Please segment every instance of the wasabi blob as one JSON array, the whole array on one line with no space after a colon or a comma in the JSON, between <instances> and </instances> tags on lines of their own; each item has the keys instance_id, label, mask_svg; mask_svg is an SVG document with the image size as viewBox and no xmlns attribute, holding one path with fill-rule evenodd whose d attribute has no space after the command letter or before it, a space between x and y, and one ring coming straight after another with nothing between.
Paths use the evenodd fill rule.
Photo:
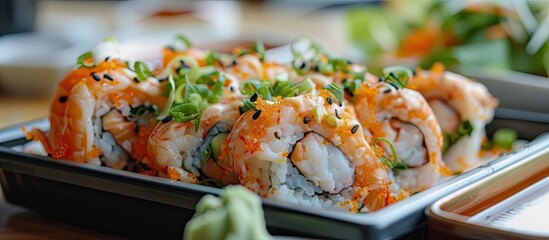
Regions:
<instances>
[{"instance_id":1,"label":"wasabi blob","mask_svg":"<svg viewBox=\"0 0 549 240\"><path fill-rule=\"evenodd\" d=\"M273 238L268 234L261 205L261 199L243 187L234 185L226 187L219 198L209 195L203 197L197 205L196 212L192 220L188 222L185 228L184 237L185 240L205 239L211 240L224 239L246 240L247 239L254 240L271 239Z\"/></svg>"}]
</instances>

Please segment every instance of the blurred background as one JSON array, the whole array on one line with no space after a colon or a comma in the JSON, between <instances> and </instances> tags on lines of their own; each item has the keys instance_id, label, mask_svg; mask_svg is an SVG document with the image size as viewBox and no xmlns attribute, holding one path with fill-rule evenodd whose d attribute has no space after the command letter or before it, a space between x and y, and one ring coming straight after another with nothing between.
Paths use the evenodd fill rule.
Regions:
<instances>
[{"instance_id":1,"label":"blurred background","mask_svg":"<svg viewBox=\"0 0 549 240\"><path fill-rule=\"evenodd\" d=\"M549 67L548 39L549 35L548 1L507 0L503 1L442 1L426 0L404 1L319 1L309 0L221 1L150 1L140 0L118 1L28 0L0 0L0 128L47 115L50 97L57 83L76 62L76 58L106 37L114 36L118 39L122 55L128 58L152 61L159 58L161 47L171 43L177 32L186 35L198 46L229 51L234 47L248 44L259 37L270 47L285 46L296 36L303 34L312 36L333 54L366 64L371 72L378 73L383 66L394 65L429 68L434 62L442 62L450 69L464 73L480 69L495 73L521 72L538 76L532 84L544 83Z\"/></svg>"}]
</instances>

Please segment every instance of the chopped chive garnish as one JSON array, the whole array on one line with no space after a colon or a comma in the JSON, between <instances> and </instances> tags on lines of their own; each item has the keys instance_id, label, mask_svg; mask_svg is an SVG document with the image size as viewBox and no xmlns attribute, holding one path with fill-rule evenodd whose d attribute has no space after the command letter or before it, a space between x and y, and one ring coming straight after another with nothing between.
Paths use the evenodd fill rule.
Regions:
<instances>
[{"instance_id":1,"label":"chopped chive garnish","mask_svg":"<svg viewBox=\"0 0 549 240\"><path fill-rule=\"evenodd\" d=\"M181 104L177 104L171 108L170 112L171 114L177 122L183 122L181 123L187 122L193 120L199 116L201 114L199 109L197 105L192 103L183 103Z\"/></svg>"},{"instance_id":2,"label":"chopped chive garnish","mask_svg":"<svg viewBox=\"0 0 549 240\"><path fill-rule=\"evenodd\" d=\"M305 61L299 58L297 58L292 61L292 69L299 75L304 75L308 73L310 69L309 68Z\"/></svg>"},{"instance_id":3,"label":"chopped chive garnish","mask_svg":"<svg viewBox=\"0 0 549 240\"><path fill-rule=\"evenodd\" d=\"M385 138L376 138L374 141L373 145L373 149L376 154L378 153L377 149L378 147L377 142L381 141L385 142L389 147L391 151L391 155L394 156L392 160L384 156L379 157L382 162L388 167L392 169L398 169L402 170L407 168L407 166L402 164L399 164L397 155L393 145L390 141Z\"/></svg>"},{"instance_id":4,"label":"chopped chive garnish","mask_svg":"<svg viewBox=\"0 0 549 240\"><path fill-rule=\"evenodd\" d=\"M398 66L393 66L391 67L387 67L383 69L383 73L385 76L384 81L390 84L391 84L397 88L405 88L405 87L410 79L412 78L413 74L411 70L407 68Z\"/></svg>"},{"instance_id":5,"label":"chopped chive garnish","mask_svg":"<svg viewBox=\"0 0 549 240\"><path fill-rule=\"evenodd\" d=\"M332 83L333 84L328 84L323 87L323 89L325 89L329 91L338 101L340 103L344 102L343 101L343 90L338 86Z\"/></svg>"},{"instance_id":6,"label":"chopped chive garnish","mask_svg":"<svg viewBox=\"0 0 549 240\"><path fill-rule=\"evenodd\" d=\"M265 57L265 47L262 41L261 40L256 40L252 46L252 51L259 54L260 56L260 60L263 61Z\"/></svg>"},{"instance_id":7,"label":"chopped chive garnish","mask_svg":"<svg viewBox=\"0 0 549 240\"><path fill-rule=\"evenodd\" d=\"M518 134L516 130L507 128L503 128L496 131L493 136L493 145L502 147L503 148L507 149L511 149L513 145L513 144L517 139Z\"/></svg>"},{"instance_id":8,"label":"chopped chive garnish","mask_svg":"<svg viewBox=\"0 0 549 240\"><path fill-rule=\"evenodd\" d=\"M175 45L174 47L179 51L183 51L193 46L190 40L186 37L180 34L176 36Z\"/></svg>"},{"instance_id":9,"label":"chopped chive garnish","mask_svg":"<svg viewBox=\"0 0 549 240\"><path fill-rule=\"evenodd\" d=\"M169 113L172 106L173 106L175 98L175 83L172 75L169 75L168 78L169 88L170 86L169 96L165 107L162 112L158 115L156 119L159 120L161 120L168 116Z\"/></svg>"},{"instance_id":10,"label":"chopped chive garnish","mask_svg":"<svg viewBox=\"0 0 549 240\"><path fill-rule=\"evenodd\" d=\"M80 67L84 67L89 68L95 67L95 65L92 60L90 65L86 63L89 59L93 59L93 57L92 52L86 52L78 57L77 61L77 65Z\"/></svg>"},{"instance_id":11,"label":"chopped chive garnish","mask_svg":"<svg viewBox=\"0 0 549 240\"><path fill-rule=\"evenodd\" d=\"M337 119L332 115L326 114L324 118L324 120L328 126L333 127L337 127Z\"/></svg>"},{"instance_id":12,"label":"chopped chive garnish","mask_svg":"<svg viewBox=\"0 0 549 240\"><path fill-rule=\"evenodd\" d=\"M134 64L134 70L137 76L136 76L138 81L143 81L147 79L148 77L152 76L152 72L145 63L144 63L140 61L136 61Z\"/></svg>"},{"instance_id":13,"label":"chopped chive garnish","mask_svg":"<svg viewBox=\"0 0 549 240\"><path fill-rule=\"evenodd\" d=\"M445 152L451 145L455 143L460 139L465 136L471 136L472 132L474 129L470 121L466 120L460 123L457 130L454 133L450 134L444 134L444 139L443 152Z\"/></svg>"}]
</instances>

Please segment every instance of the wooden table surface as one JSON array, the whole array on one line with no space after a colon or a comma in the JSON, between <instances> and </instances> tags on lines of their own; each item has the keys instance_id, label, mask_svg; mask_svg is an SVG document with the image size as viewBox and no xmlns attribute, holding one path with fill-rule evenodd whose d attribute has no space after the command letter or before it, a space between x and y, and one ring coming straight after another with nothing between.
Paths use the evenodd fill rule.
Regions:
<instances>
[{"instance_id":1,"label":"wooden table surface","mask_svg":"<svg viewBox=\"0 0 549 240\"><path fill-rule=\"evenodd\" d=\"M117 239L116 237L60 223L40 216L30 211L20 207L12 205L6 202L0 190L0 239ZM2 128L31 120L40 118L48 115L49 107L49 97L30 98L4 97L0 97L0 128Z\"/></svg>"}]
</instances>

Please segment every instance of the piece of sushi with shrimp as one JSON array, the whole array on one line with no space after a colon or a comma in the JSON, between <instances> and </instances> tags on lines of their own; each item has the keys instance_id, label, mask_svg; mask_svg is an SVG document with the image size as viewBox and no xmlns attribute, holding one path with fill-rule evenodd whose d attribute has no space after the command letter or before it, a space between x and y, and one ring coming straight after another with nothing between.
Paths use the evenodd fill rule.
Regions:
<instances>
[{"instance_id":1,"label":"piece of sushi with shrimp","mask_svg":"<svg viewBox=\"0 0 549 240\"><path fill-rule=\"evenodd\" d=\"M483 84L476 82L461 75L445 71L443 65L436 63L429 72L419 69L408 85L409 88L416 90L422 94L427 100L440 124L444 138L444 152L443 159L453 172L457 173L465 171L475 167L481 163L478 155L485 137L485 126L493 119L494 111L498 104L498 100L491 95Z\"/></svg>"},{"instance_id":2,"label":"piece of sushi with shrimp","mask_svg":"<svg viewBox=\"0 0 549 240\"><path fill-rule=\"evenodd\" d=\"M255 110L244 113L236 122L224 145L225 153L233 162L234 169L242 185L264 198L296 203L305 206L325 209L329 208L342 209L352 212L357 212L359 208L368 211L374 211L386 205L388 195L387 168L376 156L364 138L360 124L355 118L345 112L337 103L330 101L324 96L309 94L293 97L277 98L270 102L261 98L255 101Z\"/></svg>"},{"instance_id":3,"label":"piece of sushi with shrimp","mask_svg":"<svg viewBox=\"0 0 549 240\"><path fill-rule=\"evenodd\" d=\"M36 129L29 133L30 137L42 142L48 155L55 159L63 159L89 163L96 165L104 165L112 168L134 170L139 166L133 163L139 163L146 153L146 143L151 130L155 126L154 112L165 105L159 81L151 76L146 65L138 61L131 70L127 62L123 62L120 57L115 39L107 39L96 46L93 51L83 54L78 60L78 67L74 69L59 83L51 109L49 118L51 126L50 130L46 133Z\"/></svg>"},{"instance_id":4,"label":"piece of sushi with shrimp","mask_svg":"<svg viewBox=\"0 0 549 240\"><path fill-rule=\"evenodd\" d=\"M423 96L418 92L405 88L405 82L411 78L411 71L401 68L394 72L388 72L386 77L378 78L368 74L364 82L354 91L353 101L358 119L364 128L364 134L368 141L386 161L384 161L392 170L388 173L396 185L392 185L393 194L399 194L402 190L406 194L424 190L439 182L441 176L450 175L449 171L442 160L443 136L438 122L432 110Z\"/></svg>"}]
</instances>

